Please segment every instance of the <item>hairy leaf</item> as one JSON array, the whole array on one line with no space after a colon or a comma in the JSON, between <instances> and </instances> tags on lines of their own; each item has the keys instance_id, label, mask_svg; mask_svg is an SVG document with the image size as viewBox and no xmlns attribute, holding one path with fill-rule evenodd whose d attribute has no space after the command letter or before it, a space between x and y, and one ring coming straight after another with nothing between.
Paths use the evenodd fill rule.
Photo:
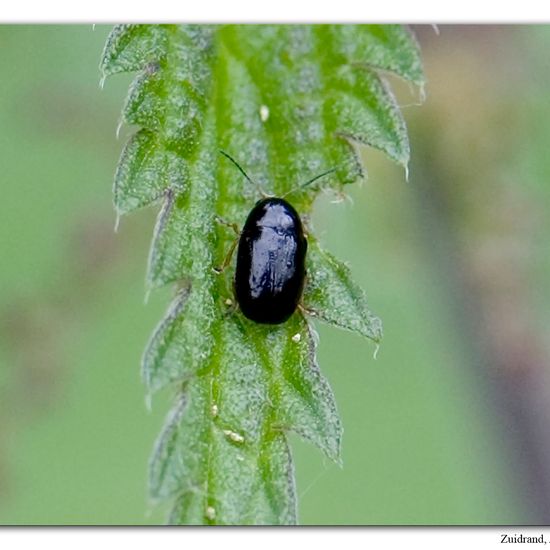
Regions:
<instances>
[{"instance_id":1,"label":"hairy leaf","mask_svg":"<svg viewBox=\"0 0 550 550\"><path fill-rule=\"evenodd\" d=\"M405 124L383 75L390 72L412 83L424 85L418 47L408 30L400 26L355 25L281 26L120 25L112 31L100 62L103 77L126 71L137 71L122 113L122 121L140 128L125 147L115 177L114 191L116 211L121 215L153 203L161 202L150 254L147 279L150 289L175 282L177 291L172 305L154 333L143 357L142 373L150 392L171 384L177 389L176 403L157 442L150 464L150 493L155 499L172 499L174 505L169 522L193 524L288 524L297 522L295 483L287 436L291 430L318 447L331 459L339 462L342 430L333 394L315 359L316 338L310 317L359 333L377 342L381 339L381 322L368 311L364 292L353 283L348 269L320 247L309 230L308 275L302 306L285 324L274 326L257 325L244 317L235 305L232 288L235 259L221 275L214 268L222 265L236 237L231 224L242 225L261 190L280 196L286 194L301 214L307 215L320 188L333 188L336 192L362 175L352 144L372 145L405 167L410 153ZM222 149L237 159L255 183L251 183L217 150ZM307 188L300 185L332 167L334 171Z\"/></svg>"},{"instance_id":2,"label":"hairy leaf","mask_svg":"<svg viewBox=\"0 0 550 550\"><path fill-rule=\"evenodd\" d=\"M307 286L304 295L304 306L309 313L333 325L356 332L373 340L378 343L382 336L382 328L380 320L372 315L367 306L365 294L361 288L353 282L348 268L327 252L322 250L316 240L310 238L309 245Z\"/></svg>"}]
</instances>

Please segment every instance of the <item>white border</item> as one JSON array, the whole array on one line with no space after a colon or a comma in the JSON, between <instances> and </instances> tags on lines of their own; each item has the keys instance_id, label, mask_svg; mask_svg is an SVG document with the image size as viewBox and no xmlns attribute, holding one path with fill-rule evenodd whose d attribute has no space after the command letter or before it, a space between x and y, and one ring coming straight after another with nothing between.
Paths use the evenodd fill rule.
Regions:
<instances>
[{"instance_id":1,"label":"white border","mask_svg":"<svg viewBox=\"0 0 550 550\"><path fill-rule=\"evenodd\" d=\"M23 1L3 2L0 22L49 22L88 22L99 23L128 22L236 22L248 23L257 22L296 22L315 23L332 22L336 23L357 22L390 23L511 23L550 22L550 3L543 0L523 0L519 2L483 2L471 0L462 0L458 2L439 2L423 0L373 0L369 1L353 0L312 0L308 1L278 0L265 2L257 0L202 0L198 2L184 2L176 0L128 1L97 0L93 2L85 3L64 0L38 1Z\"/></svg>"},{"instance_id":2,"label":"white border","mask_svg":"<svg viewBox=\"0 0 550 550\"><path fill-rule=\"evenodd\" d=\"M347 22L466 23L525 23L550 21L550 2L546 8L542 1L524 0L520 3L499 4L475 2L463 0L459 3L394 1L364 2L357 0L342 0L301 2L286 0L267 2L239 0L187 2L172 0L156 0L152 2L117 2L97 0L91 6L75 2L7 2L2 6L1 23L62 23L165 22L171 21L200 22L306 22L310 23ZM539 528L504 527L500 528L391 528L213 529L179 528L158 529L6 528L0 529L0 545L4 548L53 548L57 550L127 548L137 550L159 546L164 550L201 549L281 549L296 541L302 546L315 549L344 547L349 550L371 548L414 548L417 544L427 549L462 549L472 545L488 548L502 548L500 541L502 533L538 536L544 532L546 540L550 540L550 530Z\"/></svg>"},{"instance_id":3,"label":"white border","mask_svg":"<svg viewBox=\"0 0 550 550\"><path fill-rule=\"evenodd\" d=\"M127 548L133 550L147 550L151 548L161 548L165 550L233 550L268 550L272 549L305 548L316 550L343 548L347 550L356 550L396 548L403 549L415 548L445 550L463 550L467 548L502 549L501 538L503 534L538 537L542 535L546 541L550 540L550 530L546 528L511 528L507 527L475 528L295 528L166 528L124 528L68 528L0 529L0 543L3 548L42 548L60 550L95 550L99 547L103 550ZM541 548L536 544L519 544L523 547Z\"/></svg>"}]
</instances>

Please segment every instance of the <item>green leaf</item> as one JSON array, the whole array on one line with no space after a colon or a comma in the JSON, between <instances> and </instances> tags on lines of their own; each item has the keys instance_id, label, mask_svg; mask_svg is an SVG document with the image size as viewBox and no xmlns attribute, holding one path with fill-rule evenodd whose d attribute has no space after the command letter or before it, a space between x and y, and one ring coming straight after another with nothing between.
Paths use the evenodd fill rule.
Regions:
<instances>
[{"instance_id":1,"label":"green leaf","mask_svg":"<svg viewBox=\"0 0 550 550\"><path fill-rule=\"evenodd\" d=\"M107 42L100 65L103 77L126 71L138 71L122 111L122 121L140 128L125 147L114 179L115 208L120 215L156 202L162 202L154 232L147 277L149 289L172 283L177 288L173 303L151 338L143 358L142 375L150 393L170 384L176 389L176 402L156 445L150 464L150 494L156 499L171 499L174 505L169 522L196 524L289 524L297 522L295 482L287 434L292 431L318 447L328 457L339 463L342 431L333 393L315 361L316 337L310 321L316 318L380 341L381 322L369 312L363 292L353 283L348 269L319 247L309 228L308 277L302 306L285 324L274 326L259 325L244 318L234 303L232 284L235 258L221 275L214 268L221 266L236 238L229 225L241 226L262 188L279 196L292 191L288 198L306 219L320 187L338 191L361 176L361 168L352 144L363 143L384 151L391 159L406 166L410 149L404 121L383 77L387 71L422 87L423 78L418 48L410 32L400 26L353 25L335 26L279 26L121 25L114 28ZM234 156L258 186L250 183L218 152L220 148ZM331 167L336 170L309 187L298 186Z\"/></svg>"},{"instance_id":2,"label":"green leaf","mask_svg":"<svg viewBox=\"0 0 550 550\"><path fill-rule=\"evenodd\" d=\"M310 238L308 252L308 270L307 283L304 295L304 306L309 313L328 323L363 335L378 343L382 336L382 328L381 321L370 313L363 290L352 281L349 268L337 260L327 252L322 250L315 239Z\"/></svg>"},{"instance_id":3,"label":"green leaf","mask_svg":"<svg viewBox=\"0 0 550 550\"><path fill-rule=\"evenodd\" d=\"M131 138L123 152L116 172L114 190L116 210L121 215L158 201L166 195L168 190L174 189L183 192L188 176L177 154L163 149L158 142L158 135L148 130L142 129Z\"/></svg>"}]
</instances>

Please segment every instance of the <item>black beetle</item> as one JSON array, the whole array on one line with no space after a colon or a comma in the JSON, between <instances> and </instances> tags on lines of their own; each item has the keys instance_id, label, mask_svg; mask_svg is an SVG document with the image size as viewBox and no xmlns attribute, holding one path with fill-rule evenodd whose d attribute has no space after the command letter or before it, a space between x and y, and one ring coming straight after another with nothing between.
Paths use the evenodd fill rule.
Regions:
<instances>
[{"instance_id":1,"label":"black beetle","mask_svg":"<svg viewBox=\"0 0 550 550\"><path fill-rule=\"evenodd\" d=\"M303 290L306 272L305 265L307 242L299 215L287 201L281 198L266 198L257 202L246 220L239 239L235 278L235 292L237 301L244 315L251 320L258 323L277 324L285 322L297 308Z\"/></svg>"},{"instance_id":2,"label":"black beetle","mask_svg":"<svg viewBox=\"0 0 550 550\"><path fill-rule=\"evenodd\" d=\"M305 261L307 249L307 242L300 217L292 205L283 198L267 197L256 203L247 218L239 238L234 284L236 299L244 315L254 322L266 324L280 324L286 321L294 312L299 304L304 286L306 274ZM236 161L228 154L220 150L239 170L250 183L255 184ZM299 189L336 170L332 169L315 177L299 187Z\"/></svg>"}]
</instances>

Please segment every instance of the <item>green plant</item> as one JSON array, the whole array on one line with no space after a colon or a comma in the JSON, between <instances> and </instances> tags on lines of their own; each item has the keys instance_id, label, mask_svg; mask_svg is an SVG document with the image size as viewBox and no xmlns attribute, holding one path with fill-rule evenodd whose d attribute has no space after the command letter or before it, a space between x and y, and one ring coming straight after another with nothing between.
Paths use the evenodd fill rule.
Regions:
<instances>
[{"instance_id":1,"label":"green plant","mask_svg":"<svg viewBox=\"0 0 550 550\"><path fill-rule=\"evenodd\" d=\"M362 143L379 149L405 167L409 157L408 135L400 112L379 72L388 71L420 86L424 83L418 47L408 30L400 26L354 25L332 26L273 26L117 25L109 37L101 61L103 78L119 72L138 71L123 109L123 121L140 127L123 151L115 178L115 205L119 215L153 203L163 203L154 232L147 277L150 289L174 282L177 290L173 304L151 339L143 358L143 377L150 393L172 383L177 389L176 403L156 444L150 467L150 493L154 498L175 500L170 522L220 524L287 524L297 522L293 469L285 432L292 430L321 449L331 460L340 461L341 426L332 392L315 361L315 337L309 319L313 317L380 341L382 324L367 309L364 293L352 282L348 269L321 248L309 229L308 278L301 309L281 326L262 326L249 321L234 308L231 279L233 268L216 273L235 237L219 219L242 224L259 193L217 150L222 149L232 154L264 189L280 196L329 167L336 172L292 194L292 202L305 219L320 188L338 191L361 176L361 168L351 144Z\"/></svg>"}]
</instances>

